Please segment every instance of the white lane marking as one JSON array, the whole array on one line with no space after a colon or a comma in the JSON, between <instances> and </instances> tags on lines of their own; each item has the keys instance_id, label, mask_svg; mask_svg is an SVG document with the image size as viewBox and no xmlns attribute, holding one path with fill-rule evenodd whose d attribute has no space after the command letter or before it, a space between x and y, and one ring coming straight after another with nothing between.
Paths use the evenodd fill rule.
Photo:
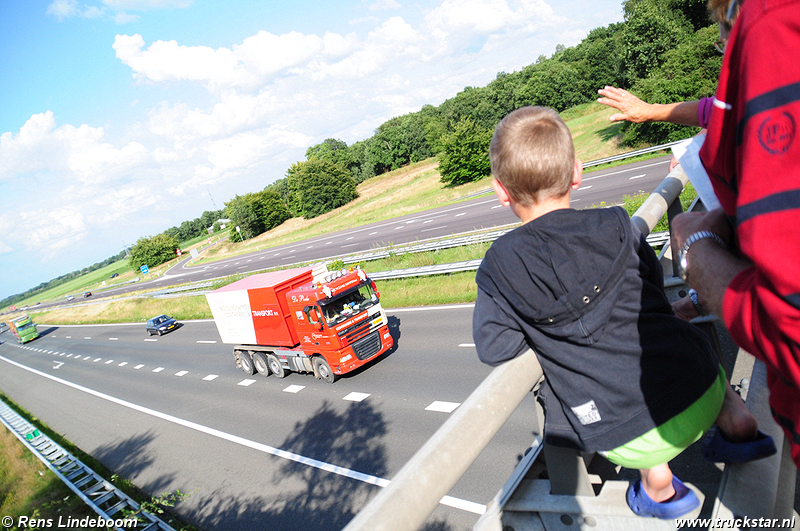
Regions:
<instances>
[{"instance_id":1,"label":"white lane marking","mask_svg":"<svg viewBox=\"0 0 800 531\"><path fill-rule=\"evenodd\" d=\"M635 176L629 178L629 180L633 180L641 178L646 176L648 174L643 174Z\"/></svg>"},{"instance_id":2,"label":"white lane marking","mask_svg":"<svg viewBox=\"0 0 800 531\"><path fill-rule=\"evenodd\" d=\"M151 372L158 373L164 370L164 368L162 367L158 367L156 368Z\"/></svg>"},{"instance_id":3,"label":"white lane marking","mask_svg":"<svg viewBox=\"0 0 800 531\"><path fill-rule=\"evenodd\" d=\"M439 226L432 228L420 230L420 232L426 232L445 228L448 226L444 225L446 226Z\"/></svg>"},{"instance_id":4,"label":"white lane marking","mask_svg":"<svg viewBox=\"0 0 800 531\"><path fill-rule=\"evenodd\" d=\"M491 207L491 209L503 208L504 207L501 203L500 205L496 205Z\"/></svg>"},{"instance_id":5,"label":"white lane marking","mask_svg":"<svg viewBox=\"0 0 800 531\"><path fill-rule=\"evenodd\" d=\"M219 377L217 376L219 375L211 374L208 375L201 380L207 381L211 381Z\"/></svg>"},{"instance_id":6,"label":"white lane marking","mask_svg":"<svg viewBox=\"0 0 800 531\"><path fill-rule=\"evenodd\" d=\"M374 235L378 233L378 231L375 231L368 234L369 235Z\"/></svg>"},{"instance_id":7,"label":"white lane marking","mask_svg":"<svg viewBox=\"0 0 800 531\"><path fill-rule=\"evenodd\" d=\"M459 344L458 347L470 348L474 348L476 344L472 343L461 343L463 344Z\"/></svg>"},{"instance_id":8,"label":"white lane marking","mask_svg":"<svg viewBox=\"0 0 800 531\"><path fill-rule=\"evenodd\" d=\"M188 374L189 371L183 370L175 374L175 376L176 376L180 377L185 375Z\"/></svg>"},{"instance_id":9,"label":"white lane marking","mask_svg":"<svg viewBox=\"0 0 800 531\"><path fill-rule=\"evenodd\" d=\"M129 363L127 362L122 362L117 366L121 367L125 366Z\"/></svg>"},{"instance_id":10,"label":"white lane marking","mask_svg":"<svg viewBox=\"0 0 800 531\"><path fill-rule=\"evenodd\" d=\"M142 368L146 365L142 364L140 364L136 366L133 368L137 370Z\"/></svg>"},{"instance_id":11,"label":"white lane marking","mask_svg":"<svg viewBox=\"0 0 800 531\"><path fill-rule=\"evenodd\" d=\"M297 393L303 389L305 388L305 386L297 385L291 385L284 389L283 388L283 392L292 393Z\"/></svg>"},{"instance_id":12,"label":"white lane marking","mask_svg":"<svg viewBox=\"0 0 800 531\"><path fill-rule=\"evenodd\" d=\"M148 338L143 340L146 342L155 342L158 340L156 339L152 338Z\"/></svg>"},{"instance_id":13,"label":"white lane marking","mask_svg":"<svg viewBox=\"0 0 800 531\"><path fill-rule=\"evenodd\" d=\"M87 356L82 359L85 361L90 359L90 356Z\"/></svg>"},{"instance_id":14,"label":"white lane marking","mask_svg":"<svg viewBox=\"0 0 800 531\"><path fill-rule=\"evenodd\" d=\"M88 337L84 337L84 340L91 340L91 337L87 336Z\"/></svg>"},{"instance_id":15,"label":"white lane marking","mask_svg":"<svg viewBox=\"0 0 800 531\"><path fill-rule=\"evenodd\" d=\"M462 212L457 214L453 217L459 217L467 214L465 213L467 212Z\"/></svg>"},{"instance_id":16,"label":"white lane marking","mask_svg":"<svg viewBox=\"0 0 800 531\"><path fill-rule=\"evenodd\" d=\"M385 487L389 484L389 480L342 467L283 450L237 436L206 426L132 403L68 381L23 365L0 355L1 360L50 380L129 409L224 440L284 459L292 461L328 472L376 486ZM439 502L444 505L481 515L487 510L485 505L445 495Z\"/></svg>"},{"instance_id":17,"label":"white lane marking","mask_svg":"<svg viewBox=\"0 0 800 531\"><path fill-rule=\"evenodd\" d=\"M73 336L68 336L70 335L64 337L68 338L66 339L69 339Z\"/></svg>"},{"instance_id":18,"label":"white lane marking","mask_svg":"<svg viewBox=\"0 0 800 531\"><path fill-rule=\"evenodd\" d=\"M435 401L425 408L426 411L430 411L448 413L452 413L456 408L460 406L460 403L449 402L439 401Z\"/></svg>"},{"instance_id":19,"label":"white lane marking","mask_svg":"<svg viewBox=\"0 0 800 531\"><path fill-rule=\"evenodd\" d=\"M119 339L115 337L111 337L107 339L109 339L109 341L116 341Z\"/></svg>"},{"instance_id":20,"label":"white lane marking","mask_svg":"<svg viewBox=\"0 0 800 531\"><path fill-rule=\"evenodd\" d=\"M109 360L104 363L107 364L107 365L113 363L114 360Z\"/></svg>"},{"instance_id":21,"label":"white lane marking","mask_svg":"<svg viewBox=\"0 0 800 531\"><path fill-rule=\"evenodd\" d=\"M214 344L218 342L215 340L199 340L195 342L199 344Z\"/></svg>"},{"instance_id":22,"label":"white lane marking","mask_svg":"<svg viewBox=\"0 0 800 531\"><path fill-rule=\"evenodd\" d=\"M343 400L351 401L356 402L360 402L367 398L371 394L366 393L352 392L343 398Z\"/></svg>"},{"instance_id":23,"label":"white lane marking","mask_svg":"<svg viewBox=\"0 0 800 531\"><path fill-rule=\"evenodd\" d=\"M256 382L258 380L252 379L245 379L238 383L237 385L242 386L249 386Z\"/></svg>"},{"instance_id":24,"label":"white lane marking","mask_svg":"<svg viewBox=\"0 0 800 531\"><path fill-rule=\"evenodd\" d=\"M592 188L592 185L587 185L589 186L582 186L576 191L580 191Z\"/></svg>"},{"instance_id":25,"label":"white lane marking","mask_svg":"<svg viewBox=\"0 0 800 531\"><path fill-rule=\"evenodd\" d=\"M96 358L92 361L95 362L97 362L101 360L103 358Z\"/></svg>"},{"instance_id":26,"label":"white lane marking","mask_svg":"<svg viewBox=\"0 0 800 531\"><path fill-rule=\"evenodd\" d=\"M54 362L54 366L53 369L58 369L65 363L63 362Z\"/></svg>"}]
</instances>

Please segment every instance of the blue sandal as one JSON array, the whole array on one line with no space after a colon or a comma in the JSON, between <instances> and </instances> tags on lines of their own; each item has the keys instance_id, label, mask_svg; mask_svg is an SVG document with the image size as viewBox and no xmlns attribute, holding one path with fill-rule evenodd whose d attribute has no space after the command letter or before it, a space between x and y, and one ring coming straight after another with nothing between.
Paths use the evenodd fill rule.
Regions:
<instances>
[{"instance_id":1,"label":"blue sandal","mask_svg":"<svg viewBox=\"0 0 800 531\"><path fill-rule=\"evenodd\" d=\"M700 501L694 492L683 484L678 478L673 476L672 484L675 490L675 496L668 501L658 503L652 500L643 489L640 480L630 486L627 491L626 498L628 505L635 514L644 517L653 517L663 519L672 519L677 518L699 507Z\"/></svg>"},{"instance_id":2,"label":"blue sandal","mask_svg":"<svg viewBox=\"0 0 800 531\"><path fill-rule=\"evenodd\" d=\"M759 430L756 439L737 443L726 440L718 427L712 435L705 439L701 445L703 456L708 461L716 463L741 463L763 458L773 455L778 452L773 439Z\"/></svg>"}]
</instances>

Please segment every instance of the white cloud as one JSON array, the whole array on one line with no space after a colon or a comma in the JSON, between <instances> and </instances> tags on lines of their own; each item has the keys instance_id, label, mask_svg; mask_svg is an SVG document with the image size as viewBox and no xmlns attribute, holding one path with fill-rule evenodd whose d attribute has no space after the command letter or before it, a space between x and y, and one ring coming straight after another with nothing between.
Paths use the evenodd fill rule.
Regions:
<instances>
[{"instance_id":1,"label":"white cloud","mask_svg":"<svg viewBox=\"0 0 800 531\"><path fill-rule=\"evenodd\" d=\"M103 0L104 4L115 9L122 10L138 10L143 11L155 9L187 8L193 4L193 0Z\"/></svg>"},{"instance_id":2,"label":"white cloud","mask_svg":"<svg viewBox=\"0 0 800 531\"><path fill-rule=\"evenodd\" d=\"M398 9L402 7L397 1L393 0L378 0L368 5L368 11L381 11L394 9Z\"/></svg>"},{"instance_id":3,"label":"white cloud","mask_svg":"<svg viewBox=\"0 0 800 531\"><path fill-rule=\"evenodd\" d=\"M77 0L56 0L48 6L46 12L49 15L54 15L60 22L65 18L79 15L80 11L77 7L78 3Z\"/></svg>"},{"instance_id":4,"label":"white cloud","mask_svg":"<svg viewBox=\"0 0 800 531\"><path fill-rule=\"evenodd\" d=\"M10 247L4 243L5 242L0 241L0 254L6 254L12 252L13 252L13 248Z\"/></svg>"}]
</instances>

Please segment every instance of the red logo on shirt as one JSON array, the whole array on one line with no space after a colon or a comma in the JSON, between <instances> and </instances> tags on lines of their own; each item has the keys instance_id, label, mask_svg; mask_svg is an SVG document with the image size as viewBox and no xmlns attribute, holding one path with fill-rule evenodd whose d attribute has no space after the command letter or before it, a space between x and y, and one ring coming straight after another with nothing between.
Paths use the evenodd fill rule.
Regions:
<instances>
[{"instance_id":1,"label":"red logo on shirt","mask_svg":"<svg viewBox=\"0 0 800 531\"><path fill-rule=\"evenodd\" d=\"M795 123L794 118L789 114L784 112L776 116L767 117L762 123L759 128L758 138L763 148L772 155L784 153L788 150L793 141L795 134Z\"/></svg>"}]
</instances>

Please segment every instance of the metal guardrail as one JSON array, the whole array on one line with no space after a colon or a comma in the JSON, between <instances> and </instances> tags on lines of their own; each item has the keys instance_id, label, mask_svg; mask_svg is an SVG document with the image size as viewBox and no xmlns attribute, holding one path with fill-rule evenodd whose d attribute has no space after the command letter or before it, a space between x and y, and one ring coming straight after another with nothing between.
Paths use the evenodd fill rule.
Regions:
<instances>
[{"instance_id":1,"label":"metal guardrail","mask_svg":"<svg viewBox=\"0 0 800 531\"><path fill-rule=\"evenodd\" d=\"M100 517L91 528L103 528L112 527L120 531L135 529L139 531L176 531L172 527L154 515L140 510L140 505L44 434L13 410L4 402L0 400L0 421L13 434L41 461ZM102 519L106 525L96 525Z\"/></svg>"}]
</instances>

